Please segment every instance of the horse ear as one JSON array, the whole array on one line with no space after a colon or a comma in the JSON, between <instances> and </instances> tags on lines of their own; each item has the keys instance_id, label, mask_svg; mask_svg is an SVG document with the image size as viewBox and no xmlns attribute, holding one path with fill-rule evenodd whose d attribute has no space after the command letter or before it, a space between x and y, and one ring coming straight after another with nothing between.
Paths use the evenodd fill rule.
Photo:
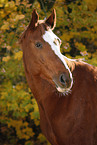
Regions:
<instances>
[{"instance_id":1,"label":"horse ear","mask_svg":"<svg viewBox=\"0 0 97 145\"><path fill-rule=\"evenodd\" d=\"M31 27L33 29L36 27L39 19L39 16L36 10L34 9L32 13L32 16L31 21L29 25L29 27Z\"/></svg>"},{"instance_id":2,"label":"horse ear","mask_svg":"<svg viewBox=\"0 0 97 145\"><path fill-rule=\"evenodd\" d=\"M54 28L56 24L56 13L55 8L52 12L52 14L46 19L45 23L49 26L52 28L50 29L54 29Z\"/></svg>"}]
</instances>

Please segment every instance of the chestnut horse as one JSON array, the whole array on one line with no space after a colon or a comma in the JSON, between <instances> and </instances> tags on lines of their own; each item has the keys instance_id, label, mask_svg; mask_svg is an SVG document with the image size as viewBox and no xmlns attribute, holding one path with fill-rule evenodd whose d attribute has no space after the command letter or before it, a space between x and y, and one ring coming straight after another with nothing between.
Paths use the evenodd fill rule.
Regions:
<instances>
[{"instance_id":1,"label":"chestnut horse","mask_svg":"<svg viewBox=\"0 0 97 145\"><path fill-rule=\"evenodd\" d=\"M31 21L24 33L22 34L20 42L21 42L21 46L23 50L23 58L26 77L30 88L38 104L40 115L40 123L42 131L48 140L52 145L97 145L97 68L84 62L75 60L69 59L61 54L60 51L61 40L51 31L55 28L56 20L56 14L54 9L52 13L46 20L40 20L36 10L33 10L32 15Z\"/></svg>"}]
</instances>

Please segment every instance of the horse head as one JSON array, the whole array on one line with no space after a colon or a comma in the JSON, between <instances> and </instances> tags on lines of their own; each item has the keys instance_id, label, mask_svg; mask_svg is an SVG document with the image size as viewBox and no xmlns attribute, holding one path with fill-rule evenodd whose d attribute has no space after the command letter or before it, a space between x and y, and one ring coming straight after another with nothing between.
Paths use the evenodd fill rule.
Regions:
<instances>
[{"instance_id":1,"label":"horse head","mask_svg":"<svg viewBox=\"0 0 97 145\"><path fill-rule=\"evenodd\" d=\"M39 16L35 9L34 11L33 9L31 20L26 30L22 35L21 39L21 43L23 51L24 58L25 65L26 63L27 70L31 72L32 76L39 76L43 79L51 83L58 91L63 93L68 92L71 88L73 84L73 79L72 74L60 51L61 42L60 38L55 35L52 30L53 30L56 24L56 13L54 9L52 13L46 20L39 20Z\"/></svg>"}]
</instances>

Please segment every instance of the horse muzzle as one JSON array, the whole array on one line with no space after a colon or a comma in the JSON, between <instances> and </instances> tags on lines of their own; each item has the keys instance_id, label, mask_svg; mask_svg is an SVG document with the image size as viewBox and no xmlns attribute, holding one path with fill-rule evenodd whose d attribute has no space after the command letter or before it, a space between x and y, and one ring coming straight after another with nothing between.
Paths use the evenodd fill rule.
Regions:
<instances>
[{"instance_id":1,"label":"horse muzzle","mask_svg":"<svg viewBox=\"0 0 97 145\"><path fill-rule=\"evenodd\" d=\"M73 83L73 79L71 78L70 77L70 76L65 73L60 73L60 74L53 77L53 82L55 83L56 87L57 90L62 93L69 92L72 87Z\"/></svg>"}]
</instances>

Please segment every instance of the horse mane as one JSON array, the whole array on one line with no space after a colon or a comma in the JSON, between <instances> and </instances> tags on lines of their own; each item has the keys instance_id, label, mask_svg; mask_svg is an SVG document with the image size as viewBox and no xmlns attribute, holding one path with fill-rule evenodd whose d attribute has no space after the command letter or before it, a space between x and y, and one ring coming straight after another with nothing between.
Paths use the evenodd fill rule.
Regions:
<instances>
[{"instance_id":1,"label":"horse mane","mask_svg":"<svg viewBox=\"0 0 97 145\"><path fill-rule=\"evenodd\" d=\"M63 57L69 68L71 72L75 69L76 65L80 65L82 63L86 63L81 59L70 59L63 55Z\"/></svg>"}]
</instances>

